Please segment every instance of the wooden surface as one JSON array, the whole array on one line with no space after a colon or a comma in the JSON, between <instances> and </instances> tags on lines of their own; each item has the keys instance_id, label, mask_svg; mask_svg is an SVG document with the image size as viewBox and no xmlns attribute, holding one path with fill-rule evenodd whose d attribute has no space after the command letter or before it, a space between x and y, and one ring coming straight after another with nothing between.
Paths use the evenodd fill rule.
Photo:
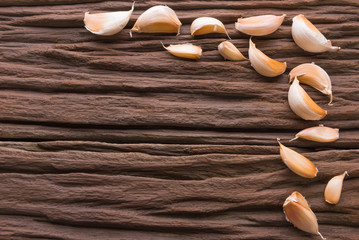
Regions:
<instances>
[{"instance_id":1,"label":"wooden surface","mask_svg":"<svg viewBox=\"0 0 359 240\"><path fill-rule=\"evenodd\" d=\"M85 0L1 0L0 7L0 239L66 239L71 240L130 239L319 239L296 229L286 221L282 209L282 203L291 192L298 190L306 197L317 216L321 233L329 239L359 239L359 62L359 4L357 0L335 1L185 1L136 1L135 10L127 27L119 34L109 37L95 36L84 29L82 19L85 12L129 10L132 2ZM283 15L288 14L281 28L270 36L252 38L258 48L274 59L287 62L288 70L278 78L265 78L255 72L248 61L238 62L223 61L217 50L217 45L227 37L215 34L192 38L189 34L190 23L198 16L213 16L224 22L234 44L247 56L249 37L236 31L233 26L237 18L265 14ZM292 113L287 103L288 72L298 64L314 62L327 70L332 80L334 97L333 106L326 106L329 98L308 87L304 87L312 97L328 111L328 116L321 122L302 120ZM133 39L129 38L129 30L143 11L156 4L166 4L175 10L183 25L179 36L160 34L133 34ZM290 35L291 18L302 13L318 27L333 44L342 48L339 52L316 54L306 53L296 46ZM306 180L289 171L281 161L276 138L282 138L282 143L302 153L313 161L319 169L318 177ZM340 128L341 139L335 143L321 144L301 140L288 142L298 130L319 124ZM200 45L205 51L200 61L189 61L173 57L161 47L160 40L166 44L193 43ZM338 205L334 206L324 203L323 192L327 181L333 176L346 170L350 176L345 179L342 196Z\"/></svg>"}]
</instances>

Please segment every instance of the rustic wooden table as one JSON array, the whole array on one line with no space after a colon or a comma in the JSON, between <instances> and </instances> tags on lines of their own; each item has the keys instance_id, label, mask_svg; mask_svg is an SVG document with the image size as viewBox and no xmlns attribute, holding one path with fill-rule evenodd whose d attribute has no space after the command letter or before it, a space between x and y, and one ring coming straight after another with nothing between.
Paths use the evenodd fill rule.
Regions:
<instances>
[{"instance_id":1,"label":"rustic wooden table","mask_svg":"<svg viewBox=\"0 0 359 240\"><path fill-rule=\"evenodd\" d=\"M129 24L121 33L110 37L102 37L91 34L83 26L84 11L106 11L129 10L132 2L125 1L75 0L0 0L0 60L0 239L69 239L74 240L127 239L319 239L296 229L285 220L282 210L283 201L293 191L298 190L306 197L317 216L321 233L329 239L357 239L359 235L359 68L359 4L357 0L335 1L186 1L137 1ZM213 16L224 22L235 45L247 56L249 37L234 30L236 18L265 14L283 15L288 14L281 28L270 36L252 38L258 48L274 59L287 62L288 70L278 78L266 78L259 75L251 68L249 61L235 62L223 61L217 50L217 45L227 37L217 34L193 38L189 33L189 25L198 16ZM308 87L304 87L316 101L328 111L328 116L321 122L301 120L289 109L287 99L289 69L306 62L314 62L327 70L332 80L334 96L333 106L327 106L328 98ZM182 22L181 35L163 34L133 34L133 38L129 38L129 30L143 11L156 4L166 4L174 9ZM312 54L302 51L292 40L290 30L293 16L303 14L314 23L332 43L343 48L338 52ZM313 161L319 169L319 175L313 179L301 178L286 168L279 157L278 136L288 146L302 153ZM341 139L335 143L321 144L301 140L288 142L298 130L319 124L340 128ZM200 61L189 61L176 58L164 50L160 41L165 44L192 43L200 45L205 51ZM350 176L345 181L341 200L335 207L323 201L323 190L329 178L346 170Z\"/></svg>"}]
</instances>

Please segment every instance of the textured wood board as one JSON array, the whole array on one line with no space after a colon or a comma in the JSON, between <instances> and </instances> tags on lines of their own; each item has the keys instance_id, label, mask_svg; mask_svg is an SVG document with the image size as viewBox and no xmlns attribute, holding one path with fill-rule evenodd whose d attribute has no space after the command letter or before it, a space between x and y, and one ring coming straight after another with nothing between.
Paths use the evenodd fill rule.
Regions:
<instances>
[{"instance_id":1,"label":"textured wood board","mask_svg":"<svg viewBox=\"0 0 359 240\"><path fill-rule=\"evenodd\" d=\"M292 191L298 190L307 198L318 218L321 233L329 239L356 239L359 235L359 119L359 42L359 1L137 1L134 13L127 27L119 34L109 37L95 36L85 30L82 20L85 11L99 12L130 9L132 2L125 1L67 0L1 0L0 12L0 239L251 239L319 239L296 229L284 219L281 204ZM249 37L236 31L233 24L237 18L263 14L284 14L288 14L281 28L269 36L252 38L258 48L275 59L287 62L288 69L282 76L270 79L262 77L253 70L248 61L238 62L223 61L217 50L217 45L227 38L215 34L193 38L189 34L189 25L198 16L213 16L224 22L233 42L246 56ZM295 116L287 106L288 71L300 63L314 62L326 69L332 80L334 96L334 106L327 106L328 98L307 87L304 87L316 101L328 111L328 116L322 121L304 121ZM161 34L133 34L133 39L129 38L129 30L139 15L149 7L158 4L166 4L175 10L183 24L180 36ZM298 14L303 14L312 21L333 44L343 48L338 52L316 54L306 53L296 46L290 35L291 19ZM320 171L315 179L304 179L290 172L281 161L276 140L279 136L285 144L311 158ZM287 142L299 130L320 123L341 129L341 139L335 143L323 144L302 141ZM189 61L172 57L161 47L160 40L166 44L193 43L200 45L205 51L200 61ZM345 181L341 200L337 206L327 205L323 199L323 191L328 179L348 169L350 175Z\"/></svg>"}]
</instances>

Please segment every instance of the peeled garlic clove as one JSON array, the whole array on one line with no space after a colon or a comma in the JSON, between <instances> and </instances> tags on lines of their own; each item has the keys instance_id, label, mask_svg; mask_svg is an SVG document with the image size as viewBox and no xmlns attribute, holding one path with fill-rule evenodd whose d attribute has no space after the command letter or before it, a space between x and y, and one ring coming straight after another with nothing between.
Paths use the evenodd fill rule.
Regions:
<instances>
[{"instance_id":1,"label":"peeled garlic clove","mask_svg":"<svg viewBox=\"0 0 359 240\"><path fill-rule=\"evenodd\" d=\"M346 170L343 174L333 177L328 183L325 189L324 195L325 197L325 201L331 204L335 204L339 201L341 194L343 181L346 174L347 176L348 174Z\"/></svg>"},{"instance_id":2,"label":"peeled garlic clove","mask_svg":"<svg viewBox=\"0 0 359 240\"><path fill-rule=\"evenodd\" d=\"M314 213L313 213L304 197L298 192L293 192L285 201L283 205L284 212L286 217L287 221L291 222L294 226L303 231L313 234L318 235L324 240L324 238L319 231L318 226L317 219Z\"/></svg>"},{"instance_id":3,"label":"peeled garlic clove","mask_svg":"<svg viewBox=\"0 0 359 240\"><path fill-rule=\"evenodd\" d=\"M293 18L292 31L292 36L297 45L304 50L310 52L317 53L336 50L341 49L338 47L332 46L331 41L326 39L324 35L308 20L306 19L304 15L300 14Z\"/></svg>"},{"instance_id":4,"label":"peeled garlic clove","mask_svg":"<svg viewBox=\"0 0 359 240\"><path fill-rule=\"evenodd\" d=\"M299 175L306 178L313 178L317 175L318 171L318 170L312 162L308 159L302 155L287 147L282 144L278 141L280 148L280 154L283 161L288 168L298 175Z\"/></svg>"},{"instance_id":5,"label":"peeled garlic clove","mask_svg":"<svg viewBox=\"0 0 359 240\"><path fill-rule=\"evenodd\" d=\"M175 12L167 6L159 5L150 8L140 15L135 24L131 30L131 32L150 33L175 33L179 34L181 25L182 25Z\"/></svg>"},{"instance_id":6,"label":"peeled garlic clove","mask_svg":"<svg viewBox=\"0 0 359 240\"><path fill-rule=\"evenodd\" d=\"M327 111L326 111L321 108L316 104L299 84L299 82L296 76L290 88L288 94L288 99L289 105L293 112L305 120L319 120L325 117L327 113Z\"/></svg>"},{"instance_id":7,"label":"peeled garlic clove","mask_svg":"<svg viewBox=\"0 0 359 240\"><path fill-rule=\"evenodd\" d=\"M215 18L209 17L199 17L192 22L190 30L192 36L201 35L212 33L224 33L229 37L224 25L222 22Z\"/></svg>"},{"instance_id":8,"label":"peeled garlic clove","mask_svg":"<svg viewBox=\"0 0 359 240\"><path fill-rule=\"evenodd\" d=\"M183 58L196 59L200 59L202 53L202 49L199 47L191 44L187 44L171 45L167 47L164 46L162 42L163 47L169 52L173 55L179 57Z\"/></svg>"},{"instance_id":9,"label":"peeled garlic clove","mask_svg":"<svg viewBox=\"0 0 359 240\"><path fill-rule=\"evenodd\" d=\"M286 62L283 63L270 58L258 49L256 47L250 38L249 53L248 51L249 59L253 68L260 74L267 77L274 77L279 75L283 73L286 69Z\"/></svg>"},{"instance_id":10,"label":"peeled garlic clove","mask_svg":"<svg viewBox=\"0 0 359 240\"><path fill-rule=\"evenodd\" d=\"M233 61L238 61L246 59L242 54L231 42L227 41L222 41L218 46L218 50L219 52L222 56L225 59Z\"/></svg>"},{"instance_id":11,"label":"peeled garlic clove","mask_svg":"<svg viewBox=\"0 0 359 240\"><path fill-rule=\"evenodd\" d=\"M121 31L127 24L131 16L134 9L134 2L130 11L122 11L102 13L92 14L86 11L84 19L85 28L92 33L99 35L108 36L113 35Z\"/></svg>"},{"instance_id":12,"label":"peeled garlic clove","mask_svg":"<svg viewBox=\"0 0 359 240\"><path fill-rule=\"evenodd\" d=\"M339 129L335 128L326 127L322 125L319 125L319 126L308 128L305 129L296 134L295 138L290 141L297 139L297 138L301 138L312 141L319 142L333 142L339 139Z\"/></svg>"},{"instance_id":13,"label":"peeled garlic clove","mask_svg":"<svg viewBox=\"0 0 359 240\"><path fill-rule=\"evenodd\" d=\"M300 83L306 84L313 87L323 93L330 96L330 101L329 105L332 101L332 87L330 78L326 71L317 65L313 63L306 63L298 66L294 68L290 71L289 76L290 82L292 82L296 76Z\"/></svg>"},{"instance_id":14,"label":"peeled garlic clove","mask_svg":"<svg viewBox=\"0 0 359 240\"><path fill-rule=\"evenodd\" d=\"M268 15L264 15L245 18L239 18L235 24L235 28L239 31L249 35L256 36L262 36L270 34L277 30L281 25L283 21L286 14L281 15L283 16Z\"/></svg>"}]
</instances>

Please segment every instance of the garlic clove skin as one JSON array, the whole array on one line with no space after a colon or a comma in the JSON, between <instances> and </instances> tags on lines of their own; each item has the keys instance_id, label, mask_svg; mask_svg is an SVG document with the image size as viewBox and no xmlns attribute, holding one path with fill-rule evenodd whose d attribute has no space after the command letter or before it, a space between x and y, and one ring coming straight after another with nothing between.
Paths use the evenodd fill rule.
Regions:
<instances>
[{"instance_id":1,"label":"garlic clove skin","mask_svg":"<svg viewBox=\"0 0 359 240\"><path fill-rule=\"evenodd\" d=\"M134 9L134 1L131 10L127 11L122 11L102 13L98 13L92 14L86 11L84 19L85 28L92 33L97 35L108 36L113 35L121 31L127 24L131 16Z\"/></svg>"},{"instance_id":2,"label":"garlic clove skin","mask_svg":"<svg viewBox=\"0 0 359 240\"><path fill-rule=\"evenodd\" d=\"M200 59L202 53L202 49L198 46L197 46L190 44L185 44L171 45L167 47L164 46L162 42L163 47L169 52L173 55L178 57L192 59Z\"/></svg>"},{"instance_id":3,"label":"garlic clove skin","mask_svg":"<svg viewBox=\"0 0 359 240\"><path fill-rule=\"evenodd\" d=\"M177 33L177 36L180 32L180 28L182 24L178 18L174 10L173 10L167 6L162 5L158 5L150 8L140 15L130 32L149 33Z\"/></svg>"},{"instance_id":4,"label":"garlic clove skin","mask_svg":"<svg viewBox=\"0 0 359 240\"><path fill-rule=\"evenodd\" d=\"M223 33L227 35L229 39L231 39L230 38L225 27L223 23L217 19L212 17L199 17L192 22L190 30L192 36L202 35L212 33Z\"/></svg>"},{"instance_id":5,"label":"garlic clove skin","mask_svg":"<svg viewBox=\"0 0 359 240\"><path fill-rule=\"evenodd\" d=\"M239 31L248 35L257 36L262 36L270 34L276 31L281 25L286 15L286 14L281 15L283 16L268 15L264 15L245 18L239 18L235 24L235 28Z\"/></svg>"},{"instance_id":6,"label":"garlic clove skin","mask_svg":"<svg viewBox=\"0 0 359 240\"><path fill-rule=\"evenodd\" d=\"M284 201L283 208L287 221L291 222L294 226L303 231L313 234L318 235L324 240L325 238L320 234L316 216L310 208L307 202L303 196L298 192L294 192Z\"/></svg>"},{"instance_id":7,"label":"garlic clove skin","mask_svg":"<svg viewBox=\"0 0 359 240\"><path fill-rule=\"evenodd\" d=\"M304 50L309 52L316 53L339 50L339 47L332 46L331 41L326 39L324 35L308 20L306 19L304 15L300 14L293 18L292 30L292 36L297 45Z\"/></svg>"},{"instance_id":8,"label":"garlic clove skin","mask_svg":"<svg viewBox=\"0 0 359 240\"><path fill-rule=\"evenodd\" d=\"M339 130L338 128L334 128L326 127L322 125L320 125L315 127L307 128L297 133L294 139L290 141L300 138L312 141L319 142L333 142L339 139Z\"/></svg>"},{"instance_id":9,"label":"garlic clove skin","mask_svg":"<svg viewBox=\"0 0 359 240\"><path fill-rule=\"evenodd\" d=\"M289 148L280 143L279 140L277 140L280 147L280 155L285 165L291 170L298 175L307 178L313 178L317 176L318 170L312 162L304 156Z\"/></svg>"},{"instance_id":10,"label":"garlic clove skin","mask_svg":"<svg viewBox=\"0 0 359 240\"><path fill-rule=\"evenodd\" d=\"M328 183L325 189L324 195L325 199L325 201L331 204L336 204L339 202L341 194L343 181L346 174L347 176L348 174L346 170L343 174L333 177Z\"/></svg>"},{"instance_id":11,"label":"garlic clove skin","mask_svg":"<svg viewBox=\"0 0 359 240\"><path fill-rule=\"evenodd\" d=\"M309 85L323 93L330 96L330 100L329 104L331 104L332 100L332 89L331 80L329 76L326 71L319 66L313 63L306 63L298 66L292 69L289 74L289 79L291 83L294 79L296 76L300 83L301 83Z\"/></svg>"},{"instance_id":12,"label":"garlic clove skin","mask_svg":"<svg viewBox=\"0 0 359 240\"><path fill-rule=\"evenodd\" d=\"M304 197L303 195L296 191L292 193L285 201L285 203L292 201L296 202L303 207L309 210L311 210L311 209L308 203Z\"/></svg>"},{"instance_id":13,"label":"garlic clove skin","mask_svg":"<svg viewBox=\"0 0 359 240\"><path fill-rule=\"evenodd\" d=\"M250 38L249 45L249 52L248 50L249 59L253 68L260 74L267 77L275 77L281 75L286 69L286 62L280 62L270 58L258 49L256 47Z\"/></svg>"},{"instance_id":14,"label":"garlic clove skin","mask_svg":"<svg viewBox=\"0 0 359 240\"><path fill-rule=\"evenodd\" d=\"M299 84L299 82L297 78L295 76L295 78L289 89L288 95L288 99L289 105L292 111L297 115L305 120L318 120L322 119L327 115L327 111L324 110L316 104Z\"/></svg>"},{"instance_id":15,"label":"garlic clove skin","mask_svg":"<svg viewBox=\"0 0 359 240\"><path fill-rule=\"evenodd\" d=\"M224 59L234 61L238 61L246 59L242 54L231 42L227 41L222 41L218 46L218 50L221 55Z\"/></svg>"}]
</instances>

